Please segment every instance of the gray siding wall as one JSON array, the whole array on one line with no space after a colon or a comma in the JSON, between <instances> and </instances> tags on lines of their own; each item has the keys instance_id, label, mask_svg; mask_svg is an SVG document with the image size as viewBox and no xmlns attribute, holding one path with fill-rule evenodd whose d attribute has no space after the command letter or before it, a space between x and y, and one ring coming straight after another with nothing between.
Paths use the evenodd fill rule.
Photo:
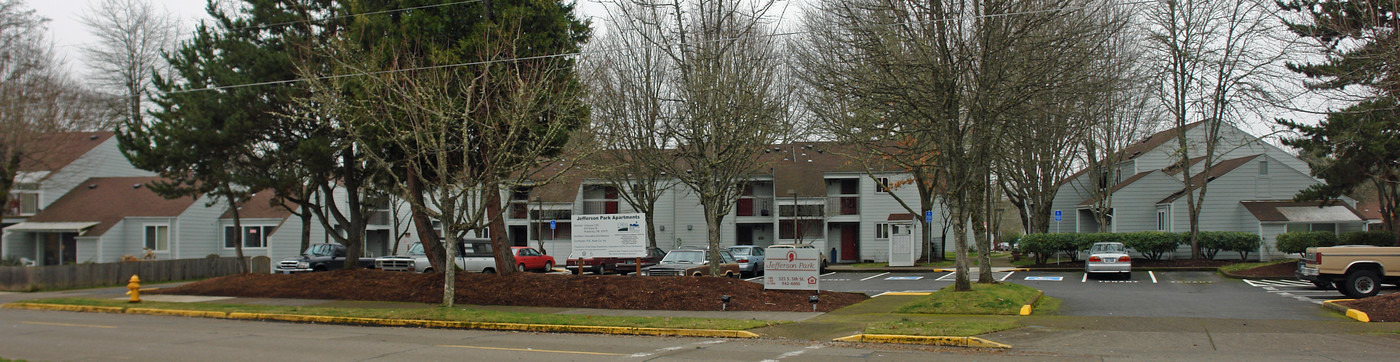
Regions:
<instances>
[{"instance_id":1,"label":"gray siding wall","mask_svg":"<svg viewBox=\"0 0 1400 362\"><path fill-rule=\"evenodd\" d=\"M234 221L231 219L220 219L213 231L216 235L214 240L216 245L219 250L218 254L225 257L232 256L236 256L237 250L234 248L226 247L226 236L225 229L234 226ZM265 226L277 227L284 219L270 218L241 218L240 222L242 227ZM245 257L261 256L275 257L271 243L273 239L270 235L266 237L268 242L265 247L257 248L244 248L244 253ZM295 242L299 244L299 240L300 228L291 233ZM293 245L293 249L297 249L300 245Z\"/></svg>"},{"instance_id":2,"label":"gray siding wall","mask_svg":"<svg viewBox=\"0 0 1400 362\"><path fill-rule=\"evenodd\" d=\"M0 243L0 258L20 257L38 260L37 250L34 239L34 233L26 232L13 232L7 230L3 232L3 243Z\"/></svg>"},{"instance_id":3,"label":"gray siding wall","mask_svg":"<svg viewBox=\"0 0 1400 362\"><path fill-rule=\"evenodd\" d=\"M76 260L78 263L89 262L97 263L102 262L106 262L101 260L106 255L99 255L100 251L98 241L94 238L78 238L75 240L77 249L76 252Z\"/></svg>"},{"instance_id":4,"label":"gray siding wall","mask_svg":"<svg viewBox=\"0 0 1400 362\"><path fill-rule=\"evenodd\" d=\"M1286 224L1282 223L1256 223L1256 232L1259 232L1262 238L1260 260L1276 260L1290 258L1298 258L1298 254L1287 254L1277 251L1276 244L1278 235L1286 232Z\"/></svg>"},{"instance_id":5,"label":"gray siding wall","mask_svg":"<svg viewBox=\"0 0 1400 362\"><path fill-rule=\"evenodd\" d=\"M1063 184L1058 190L1052 202L1052 209L1049 221L1049 232L1056 232L1057 228L1061 232L1076 232L1079 222L1078 205L1088 198L1090 187L1093 187L1089 174L1085 173ZM1053 218L1054 209L1062 211L1062 220L1057 225Z\"/></svg>"},{"instance_id":6,"label":"gray siding wall","mask_svg":"<svg viewBox=\"0 0 1400 362\"><path fill-rule=\"evenodd\" d=\"M218 218L228 209L227 203L221 201L211 206L204 206L209 204L210 198L206 196L200 198L179 216L178 225L172 226L173 239L178 240L179 250L175 258L198 258L213 254L224 256L232 256L232 252L227 254L223 253L223 230L219 226Z\"/></svg>"},{"instance_id":7,"label":"gray siding wall","mask_svg":"<svg viewBox=\"0 0 1400 362\"><path fill-rule=\"evenodd\" d=\"M83 181L92 177L138 177L156 176L152 172L136 169L121 153L117 145L117 139L113 137L100 144L73 162L53 173L41 183L40 207L44 208L77 186Z\"/></svg>"},{"instance_id":8,"label":"gray siding wall","mask_svg":"<svg viewBox=\"0 0 1400 362\"><path fill-rule=\"evenodd\" d=\"M104 248L104 260L99 262L118 262L123 255L142 256L145 243L145 225L169 225L169 251L155 251L156 258L160 260L178 259L184 257L194 257L181 250L183 241L179 230L180 226L176 218L166 217L129 217L120 221L98 238L100 243Z\"/></svg>"},{"instance_id":9,"label":"gray siding wall","mask_svg":"<svg viewBox=\"0 0 1400 362\"><path fill-rule=\"evenodd\" d=\"M918 188L911 183L893 190L893 195L883 192L877 192L877 184L868 177L862 177L859 187L861 200L860 205L859 254L860 259L881 262L888 262L890 245L888 239L875 240L876 224L887 222L889 215L911 213L896 200L896 196L914 209L921 222L923 217L920 207ZM934 209L933 238L938 237L941 232L941 224L944 217L942 210L935 205ZM877 177L888 178L892 184L911 179L911 175L899 173L889 173L885 174L877 174ZM825 254L829 254L832 247L840 247L840 234L832 234L823 248ZM921 229L915 229L915 252L922 256ZM921 223L915 223L916 228Z\"/></svg>"},{"instance_id":10,"label":"gray siding wall","mask_svg":"<svg viewBox=\"0 0 1400 362\"><path fill-rule=\"evenodd\" d=\"M1157 202L1171 194L1173 190L1177 190L1181 187L1179 182L1161 172L1154 172L1121 189L1114 194L1112 202L1114 215L1110 232L1118 232L1157 231Z\"/></svg>"}]
</instances>

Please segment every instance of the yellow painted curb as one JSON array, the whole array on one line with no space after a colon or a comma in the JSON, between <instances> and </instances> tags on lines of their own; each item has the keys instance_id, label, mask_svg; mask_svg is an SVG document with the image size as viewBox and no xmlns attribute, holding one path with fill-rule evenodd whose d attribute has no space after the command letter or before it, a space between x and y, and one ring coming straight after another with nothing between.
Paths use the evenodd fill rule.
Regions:
<instances>
[{"instance_id":1,"label":"yellow painted curb","mask_svg":"<svg viewBox=\"0 0 1400 362\"><path fill-rule=\"evenodd\" d=\"M1364 312L1351 308L1345 307L1335 302L1350 301L1355 299L1338 299L1336 300L1323 301L1323 306L1329 309L1332 309L1343 313L1348 317L1361 322L1366 323L1370 322L1369 316Z\"/></svg>"},{"instance_id":2,"label":"yellow painted curb","mask_svg":"<svg viewBox=\"0 0 1400 362\"><path fill-rule=\"evenodd\" d=\"M228 312L208 311L179 310L144 308L127 308L125 313L130 314L160 315L192 317L215 318L227 318Z\"/></svg>"},{"instance_id":3,"label":"yellow painted curb","mask_svg":"<svg viewBox=\"0 0 1400 362\"><path fill-rule=\"evenodd\" d=\"M1024 316L1030 316L1033 312L1033 305L1044 295L1043 292L1038 290L1036 296L1031 299L1027 304L1023 305L1020 310L1019 315Z\"/></svg>"},{"instance_id":4,"label":"yellow painted curb","mask_svg":"<svg viewBox=\"0 0 1400 362\"><path fill-rule=\"evenodd\" d=\"M909 344L918 344L982 348L999 348L1006 349L1012 346L975 337L922 336L900 335L859 334L835 339L835 341L852 342L890 343Z\"/></svg>"},{"instance_id":5,"label":"yellow painted curb","mask_svg":"<svg viewBox=\"0 0 1400 362\"><path fill-rule=\"evenodd\" d=\"M3 308L12 309L47 310L56 311L87 312L112 313L124 313L125 307L88 306L76 305L63 305L51 304L29 303L9 303L3 305Z\"/></svg>"}]
</instances>

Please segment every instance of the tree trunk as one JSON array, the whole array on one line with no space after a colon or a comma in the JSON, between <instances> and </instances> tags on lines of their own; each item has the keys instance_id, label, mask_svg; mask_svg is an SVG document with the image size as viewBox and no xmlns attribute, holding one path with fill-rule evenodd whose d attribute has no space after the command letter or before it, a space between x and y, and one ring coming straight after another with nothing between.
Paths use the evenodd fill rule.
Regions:
<instances>
[{"instance_id":1,"label":"tree trunk","mask_svg":"<svg viewBox=\"0 0 1400 362\"><path fill-rule=\"evenodd\" d=\"M237 197L225 186L224 197L228 200L229 206L233 215L235 232L235 248L236 256L239 262L240 270L242 274L246 274L250 273L250 267L249 262L245 257L243 250L243 236L244 232L242 228Z\"/></svg>"},{"instance_id":2,"label":"tree trunk","mask_svg":"<svg viewBox=\"0 0 1400 362\"><path fill-rule=\"evenodd\" d=\"M723 262L719 249L720 243L720 227L723 215L711 215L710 207L706 207L706 211L707 237L709 246L708 251L708 257L710 261L710 276L721 277L721 268L720 266Z\"/></svg>"},{"instance_id":3,"label":"tree trunk","mask_svg":"<svg viewBox=\"0 0 1400 362\"><path fill-rule=\"evenodd\" d=\"M344 162L341 181L347 192L346 202L349 219L349 225L344 226L346 233L346 245L347 251L344 269L357 269L364 249L364 231L366 223L359 194L363 176L354 165L360 163L354 153L354 147L349 147L343 151L342 162Z\"/></svg>"},{"instance_id":4,"label":"tree trunk","mask_svg":"<svg viewBox=\"0 0 1400 362\"><path fill-rule=\"evenodd\" d=\"M431 219L424 209L425 205L424 190L415 165L409 165L406 180L406 196L411 199L410 204L410 210L412 221L415 225L415 229L419 234L419 239L424 246L425 253L433 270L440 272L446 271L445 267L446 261L446 251L441 240L432 227Z\"/></svg>"},{"instance_id":5,"label":"tree trunk","mask_svg":"<svg viewBox=\"0 0 1400 362\"><path fill-rule=\"evenodd\" d=\"M445 257L442 266L438 270L442 272L444 276L444 284L443 305L449 308L453 307L455 302L455 285L456 269L455 264L458 239L450 236L449 232L456 233L451 228L451 223L443 223L444 233L447 238L446 246L444 250Z\"/></svg>"},{"instance_id":6,"label":"tree trunk","mask_svg":"<svg viewBox=\"0 0 1400 362\"><path fill-rule=\"evenodd\" d=\"M969 276L968 253L966 231L966 222L968 214L966 211L966 206L955 206L950 207L953 211L954 216L953 229L955 244L955 291L972 291L971 282ZM966 205L966 203L958 202L962 205Z\"/></svg>"},{"instance_id":7,"label":"tree trunk","mask_svg":"<svg viewBox=\"0 0 1400 362\"><path fill-rule=\"evenodd\" d=\"M490 218L489 227L490 238L492 242L498 275L506 275L513 274L516 270L516 263L511 250L512 245L506 237L504 217L501 217L503 208L497 181L494 178L485 183L483 195L486 199L486 215Z\"/></svg>"},{"instance_id":8,"label":"tree trunk","mask_svg":"<svg viewBox=\"0 0 1400 362\"><path fill-rule=\"evenodd\" d=\"M647 226L648 246L651 248L656 248L657 244L656 225L654 221L654 208L644 213L644 215Z\"/></svg>"},{"instance_id":9,"label":"tree trunk","mask_svg":"<svg viewBox=\"0 0 1400 362\"><path fill-rule=\"evenodd\" d=\"M994 283L995 279L992 275L990 263L991 244L987 234L988 229L986 224L987 220L986 204L979 202L976 207L971 208L971 220L974 237L979 254L978 259L979 266L978 283ZM982 192L979 189L979 197Z\"/></svg>"}]
</instances>

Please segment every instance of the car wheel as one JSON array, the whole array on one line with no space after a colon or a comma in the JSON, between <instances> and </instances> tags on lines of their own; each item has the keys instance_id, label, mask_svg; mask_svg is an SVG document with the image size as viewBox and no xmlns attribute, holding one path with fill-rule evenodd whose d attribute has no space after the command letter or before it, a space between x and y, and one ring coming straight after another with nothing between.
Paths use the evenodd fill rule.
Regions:
<instances>
[{"instance_id":1,"label":"car wheel","mask_svg":"<svg viewBox=\"0 0 1400 362\"><path fill-rule=\"evenodd\" d=\"M435 271L431 268L428 268L423 270L423 273L428 274L430 274L434 272Z\"/></svg>"},{"instance_id":2,"label":"car wheel","mask_svg":"<svg viewBox=\"0 0 1400 362\"><path fill-rule=\"evenodd\" d=\"M317 266L313 267L313 271L318 272L323 272L329 270L323 265L319 265L321 266Z\"/></svg>"},{"instance_id":3,"label":"car wheel","mask_svg":"<svg viewBox=\"0 0 1400 362\"><path fill-rule=\"evenodd\" d=\"M1312 284L1319 289L1324 289L1324 290L1333 288L1333 282L1329 281L1312 281Z\"/></svg>"},{"instance_id":4,"label":"car wheel","mask_svg":"<svg viewBox=\"0 0 1400 362\"><path fill-rule=\"evenodd\" d=\"M547 261L545 267L545 272L548 273L548 272L552 272L554 268L554 263L551 261Z\"/></svg>"},{"instance_id":5,"label":"car wheel","mask_svg":"<svg viewBox=\"0 0 1400 362\"><path fill-rule=\"evenodd\" d=\"M700 277L704 275L703 274L699 272L697 272L692 275L692 276L696 277Z\"/></svg>"},{"instance_id":6,"label":"car wheel","mask_svg":"<svg viewBox=\"0 0 1400 362\"><path fill-rule=\"evenodd\" d=\"M1131 280L1132 276L1131 272L1124 272L1126 273L1122 273L1122 279L1125 280Z\"/></svg>"},{"instance_id":7,"label":"car wheel","mask_svg":"<svg viewBox=\"0 0 1400 362\"><path fill-rule=\"evenodd\" d=\"M487 268L483 270L482 273L493 274L496 272L494 268Z\"/></svg>"},{"instance_id":8,"label":"car wheel","mask_svg":"<svg viewBox=\"0 0 1400 362\"><path fill-rule=\"evenodd\" d=\"M1348 273L1342 289L1343 293L1350 297L1359 299L1376 295L1379 290L1379 282L1376 272L1369 270L1356 270Z\"/></svg>"},{"instance_id":9,"label":"car wheel","mask_svg":"<svg viewBox=\"0 0 1400 362\"><path fill-rule=\"evenodd\" d=\"M517 265L517 271L521 272L525 272L526 270L526 268L524 264L522 263Z\"/></svg>"}]
</instances>

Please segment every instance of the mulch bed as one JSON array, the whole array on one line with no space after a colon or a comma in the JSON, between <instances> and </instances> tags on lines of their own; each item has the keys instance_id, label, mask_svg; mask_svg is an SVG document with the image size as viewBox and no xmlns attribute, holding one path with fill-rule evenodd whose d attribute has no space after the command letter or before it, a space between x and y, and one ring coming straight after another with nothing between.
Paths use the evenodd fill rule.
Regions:
<instances>
[{"instance_id":1,"label":"mulch bed","mask_svg":"<svg viewBox=\"0 0 1400 362\"><path fill-rule=\"evenodd\" d=\"M1252 278L1285 278L1292 279L1296 277L1295 274L1297 267L1297 263L1279 263L1229 273L1234 276Z\"/></svg>"},{"instance_id":2,"label":"mulch bed","mask_svg":"<svg viewBox=\"0 0 1400 362\"><path fill-rule=\"evenodd\" d=\"M615 309L716 311L721 309L720 296L732 296L727 310L746 311L812 311L808 291L768 291L760 284L730 278L708 277L634 277L516 273L506 276L476 273L459 273L456 278L455 303L463 304ZM426 274L360 269L287 275L265 274L246 274L215 278L175 287L150 291L156 294L381 301L441 303L443 294L443 274ZM858 293L821 292L817 311L830 311L869 299L866 295Z\"/></svg>"},{"instance_id":3,"label":"mulch bed","mask_svg":"<svg viewBox=\"0 0 1400 362\"><path fill-rule=\"evenodd\" d=\"M1400 322L1400 293L1394 293L1392 294L1382 295L1349 301L1337 302L1337 304L1361 311L1366 313L1372 322Z\"/></svg>"}]
</instances>

